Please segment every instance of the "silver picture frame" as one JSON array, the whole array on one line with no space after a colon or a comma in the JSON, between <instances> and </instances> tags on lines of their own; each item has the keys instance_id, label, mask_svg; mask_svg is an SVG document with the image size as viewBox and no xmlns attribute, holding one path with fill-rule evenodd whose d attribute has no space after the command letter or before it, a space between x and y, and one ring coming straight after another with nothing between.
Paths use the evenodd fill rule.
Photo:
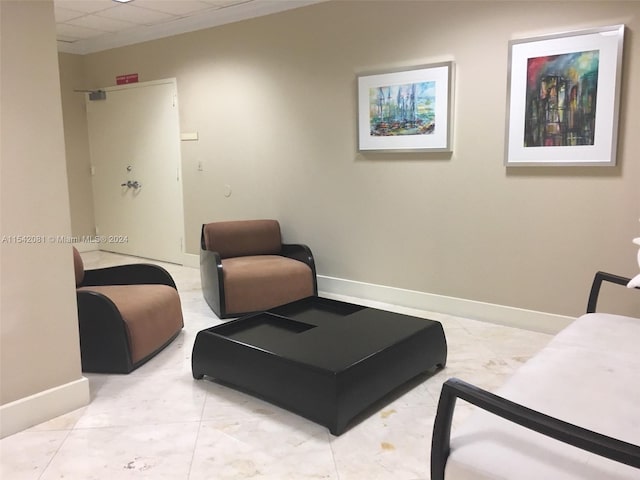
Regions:
<instances>
[{"instance_id":1,"label":"silver picture frame","mask_svg":"<svg viewBox=\"0 0 640 480\"><path fill-rule=\"evenodd\" d=\"M505 166L615 166L621 85L624 25L610 26L509 41L509 46Z\"/></svg>"},{"instance_id":2,"label":"silver picture frame","mask_svg":"<svg viewBox=\"0 0 640 480\"><path fill-rule=\"evenodd\" d=\"M452 114L454 61L448 61L398 70L363 74L357 76L358 96L358 151L363 152L452 152Z\"/></svg>"}]
</instances>

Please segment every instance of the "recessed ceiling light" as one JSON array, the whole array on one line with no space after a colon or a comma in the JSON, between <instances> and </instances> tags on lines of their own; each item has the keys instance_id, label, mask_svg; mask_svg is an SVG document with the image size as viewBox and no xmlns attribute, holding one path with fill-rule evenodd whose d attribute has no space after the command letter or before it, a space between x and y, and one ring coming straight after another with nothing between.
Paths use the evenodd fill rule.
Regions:
<instances>
[{"instance_id":1,"label":"recessed ceiling light","mask_svg":"<svg viewBox=\"0 0 640 480\"><path fill-rule=\"evenodd\" d=\"M118 3L128 3L134 0L112 0Z\"/></svg>"}]
</instances>

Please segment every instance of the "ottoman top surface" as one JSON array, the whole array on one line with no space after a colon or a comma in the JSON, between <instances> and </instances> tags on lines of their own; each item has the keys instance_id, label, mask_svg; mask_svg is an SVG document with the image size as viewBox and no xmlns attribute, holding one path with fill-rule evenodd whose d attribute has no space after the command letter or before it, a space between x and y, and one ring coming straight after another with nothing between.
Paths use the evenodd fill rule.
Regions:
<instances>
[{"instance_id":1,"label":"ottoman top surface","mask_svg":"<svg viewBox=\"0 0 640 480\"><path fill-rule=\"evenodd\" d=\"M361 306L318 297L309 297L262 313L250 315L207 329L206 332L226 338L230 341L312 367L335 372L344 370L369 357L420 334L431 335L440 342L445 336L439 322Z\"/></svg>"}]
</instances>

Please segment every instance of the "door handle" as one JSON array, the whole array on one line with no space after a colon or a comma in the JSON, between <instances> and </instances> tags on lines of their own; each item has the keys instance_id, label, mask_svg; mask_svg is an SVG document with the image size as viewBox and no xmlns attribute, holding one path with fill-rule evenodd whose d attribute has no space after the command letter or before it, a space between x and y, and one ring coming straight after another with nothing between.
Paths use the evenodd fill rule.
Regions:
<instances>
[{"instance_id":1,"label":"door handle","mask_svg":"<svg viewBox=\"0 0 640 480\"><path fill-rule=\"evenodd\" d=\"M137 181L130 181L130 180L125 183L123 183L122 182L121 187L133 188L136 190L142 187L142 184Z\"/></svg>"}]
</instances>

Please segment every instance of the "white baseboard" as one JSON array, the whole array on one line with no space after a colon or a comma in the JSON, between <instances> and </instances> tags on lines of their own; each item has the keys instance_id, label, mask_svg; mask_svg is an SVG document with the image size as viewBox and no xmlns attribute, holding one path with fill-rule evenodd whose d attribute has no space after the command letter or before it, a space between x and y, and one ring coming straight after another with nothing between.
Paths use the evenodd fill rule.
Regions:
<instances>
[{"instance_id":1,"label":"white baseboard","mask_svg":"<svg viewBox=\"0 0 640 480\"><path fill-rule=\"evenodd\" d=\"M544 333L555 334L570 324L575 318L566 316L458 298L355 281L326 276L318 275L318 287L320 292L332 295L342 295L405 307L474 319L487 322ZM183 265L188 267L199 268L200 264L199 255L183 253Z\"/></svg>"},{"instance_id":2,"label":"white baseboard","mask_svg":"<svg viewBox=\"0 0 640 480\"><path fill-rule=\"evenodd\" d=\"M0 439L33 426L87 405L90 401L89 382L85 376L80 379L33 395L4 405L0 406Z\"/></svg>"},{"instance_id":3,"label":"white baseboard","mask_svg":"<svg viewBox=\"0 0 640 480\"><path fill-rule=\"evenodd\" d=\"M565 316L488 303L415 291L324 276L318 276L318 289L322 293L342 295L411 308L467 318L544 333L555 334L570 324L575 318Z\"/></svg>"}]
</instances>

